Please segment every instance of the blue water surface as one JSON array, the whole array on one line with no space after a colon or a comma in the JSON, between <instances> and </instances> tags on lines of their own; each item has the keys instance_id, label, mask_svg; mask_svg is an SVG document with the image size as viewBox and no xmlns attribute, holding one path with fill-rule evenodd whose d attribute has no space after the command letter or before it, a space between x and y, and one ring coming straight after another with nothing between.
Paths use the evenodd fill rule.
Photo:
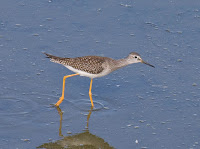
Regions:
<instances>
[{"instance_id":1,"label":"blue water surface","mask_svg":"<svg viewBox=\"0 0 200 149\"><path fill-rule=\"evenodd\" d=\"M200 135L199 131L200 125L200 50L199 36L200 32L200 4L198 0L163 0L137 0L133 1L121 0L104 0L98 1L74 0L70 1L58 0L42 0L38 1L24 0L3 0L0 5L0 122L0 149L11 149L16 148L23 149L40 147L49 148L64 148L85 147L128 149L172 149L176 148L185 149L191 148L196 149L200 148ZM66 86L65 99L58 109L49 104L55 104L61 95L62 89L62 77L73 73L62 66L49 61L42 52L46 52L61 57L74 57L90 55L106 56L116 59L123 58L133 51L138 52L145 61L155 65L155 69L143 64L133 64L117 71L105 77L94 79L92 92L95 108L91 112L88 92L90 79L78 76L67 79Z\"/></svg>"}]
</instances>

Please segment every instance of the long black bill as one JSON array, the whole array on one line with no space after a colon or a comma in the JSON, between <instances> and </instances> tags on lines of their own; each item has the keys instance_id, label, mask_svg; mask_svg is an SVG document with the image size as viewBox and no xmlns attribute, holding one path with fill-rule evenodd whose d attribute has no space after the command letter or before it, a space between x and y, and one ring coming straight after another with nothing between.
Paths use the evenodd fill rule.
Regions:
<instances>
[{"instance_id":1,"label":"long black bill","mask_svg":"<svg viewBox=\"0 0 200 149\"><path fill-rule=\"evenodd\" d=\"M156 67L142 60L141 62L154 68Z\"/></svg>"}]
</instances>

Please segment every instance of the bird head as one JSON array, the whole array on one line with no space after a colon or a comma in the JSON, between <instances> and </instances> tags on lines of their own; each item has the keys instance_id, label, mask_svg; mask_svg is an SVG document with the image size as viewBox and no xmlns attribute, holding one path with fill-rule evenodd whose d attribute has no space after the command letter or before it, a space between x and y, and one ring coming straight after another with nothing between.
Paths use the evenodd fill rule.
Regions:
<instances>
[{"instance_id":1,"label":"bird head","mask_svg":"<svg viewBox=\"0 0 200 149\"><path fill-rule=\"evenodd\" d=\"M131 52L128 56L128 62L132 64L133 63L139 63L140 62L155 68L154 66L142 60L141 56L137 53L135 52Z\"/></svg>"}]
</instances>

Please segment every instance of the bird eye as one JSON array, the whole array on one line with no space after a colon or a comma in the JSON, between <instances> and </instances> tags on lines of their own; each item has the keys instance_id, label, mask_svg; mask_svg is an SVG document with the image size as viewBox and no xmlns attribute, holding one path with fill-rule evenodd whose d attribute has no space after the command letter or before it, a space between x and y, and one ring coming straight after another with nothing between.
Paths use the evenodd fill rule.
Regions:
<instances>
[{"instance_id":1,"label":"bird eye","mask_svg":"<svg viewBox=\"0 0 200 149\"><path fill-rule=\"evenodd\" d=\"M137 58L137 56L134 57Z\"/></svg>"}]
</instances>

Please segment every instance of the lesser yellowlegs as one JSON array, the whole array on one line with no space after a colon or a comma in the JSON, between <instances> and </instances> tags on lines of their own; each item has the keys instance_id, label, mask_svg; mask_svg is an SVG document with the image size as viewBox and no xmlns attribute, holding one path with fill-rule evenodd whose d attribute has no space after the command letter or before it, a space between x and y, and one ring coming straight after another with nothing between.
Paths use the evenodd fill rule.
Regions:
<instances>
[{"instance_id":1,"label":"lesser yellowlegs","mask_svg":"<svg viewBox=\"0 0 200 149\"><path fill-rule=\"evenodd\" d=\"M92 96L92 91L91 93L92 87L93 78L101 77L107 75L112 72L127 65L140 62L148 65L152 67L154 67L154 66L142 60L142 59L138 53L134 52L132 52L126 58L117 60L111 58L98 56L88 56L72 58L64 58L55 56L45 53L43 53L47 55L47 58L50 58L52 62L58 63L63 65L73 72L75 72L75 74L64 76L63 81L62 95L59 100L55 105L55 106L59 106L62 102L64 100L65 80L66 78L78 75L87 77L91 78L89 91L89 95L92 107L94 106Z\"/></svg>"}]
</instances>

